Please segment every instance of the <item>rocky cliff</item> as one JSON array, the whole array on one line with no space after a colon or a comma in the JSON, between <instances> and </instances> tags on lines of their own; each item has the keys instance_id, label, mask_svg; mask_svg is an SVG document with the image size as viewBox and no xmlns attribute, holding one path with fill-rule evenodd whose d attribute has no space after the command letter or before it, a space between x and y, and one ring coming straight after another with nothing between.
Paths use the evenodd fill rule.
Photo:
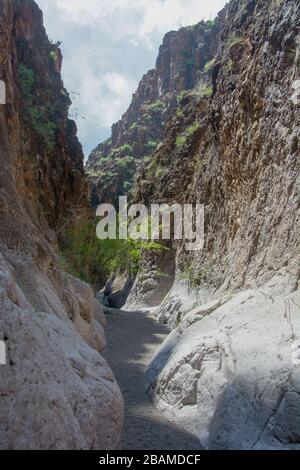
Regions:
<instances>
[{"instance_id":1,"label":"rocky cliff","mask_svg":"<svg viewBox=\"0 0 300 470\"><path fill-rule=\"evenodd\" d=\"M299 298L299 205L300 199L299 160L299 32L300 6L298 1L235 1L229 2L221 28L220 39L212 74L213 96L196 102L191 100L182 108L182 116L174 118L168 123L164 143L155 155L155 166L161 168L161 177L150 176L147 168L142 168L136 186L136 200L205 203L205 245L200 253L187 253L182 246L178 248L176 257L177 275L173 288L156 311L157 318L172 325L175 329L149 366L149 390L160 410L197 435L205 447L212 449L233 449L300 448L299 409L300 319ZM143 291L144 278L138 278L130 301L145 300L150 296Z\"/></svg>"},{"instance_id":2,"label":"rocky cliff","mask_svg":"<svg viewBox=\"0 0 300 470\"><path fill-rule=\"evenodd\" d=\"M296 91L299 83L299 2L231 1L223 13L218 50L214 59L211 84L214 94L210 97L189 95L177 114L166 123L165 139L152 158L151 166L155 171L145 165L141 165L134 190L134 199L148 204L152 202L203 203L205 207L205 245L201 252L187 253L182 245L177 252L177 265L195 284L225 291L265 282L281 269L298 277L299 230L299 96Z\"/></svg>"},{"instance_id":3,"label":"rocky cliff","mask_svg":"<svg viewBox=\"0 0 300 470\"><path fill-rule=\"evenodd\" d=\"M84 175L82 150L76 136L76 124L68 119L70 100L61 80L60 71L62 60L59 44L50 43L43 27L42 13L33 0L0 0L0 79L6 83L6 104L0 106L0 247L0 340L5 342L6 364L0 366L0 448L6 449L111 449L118 445L122 422L122 398L118 387L106 362L99 353L105 345L105 319L100 304L95 301L91 287L61 271L56 232L69 220L80 212L87 211L87 189Z\"/></svg>"},{"instance_id":4,"label":"rocky cliff","mask_svg":"<svg viewBox=\"0 0 300 470\"><path fill-rule=\"evenodd\" d=\"M161 144L152 156L150 165L142 162L135 179L132 200L147 203L203 203L205 207L205 246L200 252L188 252L182 243L174 242L175 280L170 292L161 289L162 283L156 258L145 259L125 308L152 305L155 298L159 305L153 310L158 320L175 328L149 366L149 391L161 412L196 434L206 448L224 449L300 448L299 412L300 334L299 285L300 225L299 221L300 191L299 171L300 55L300 6L297 0L231 0L220 15L214 55L204 69L205 88L188 92L164 127L165 135Z\"/></svg>"},{"instance_id":5,"label":"rocky cliff","mask_svg":"<svg viewBox=\"0 0 300 470\"><path fill-rule=\"evenodd\" d=\"M165 124L184 100L187 92L198 87L197 93L210 93L210 88L206 84L210 76L212 60L216 52L221 15L215 21L201 22L194 26L182 28L178 31L169 32L164 38L163 43L160 48L155 68L147 72L142 79L137 90L134 94L129 108L120 121L113 125L111 139L99 145L90 155L86 168L90 181L92 201L94 206L101 202L115 202L116 195L128 193L131 189L135 173L141 162L145 161L147 166L151 165L152 155L164 138L165 130Z\"/></svg>"}]
</instances>

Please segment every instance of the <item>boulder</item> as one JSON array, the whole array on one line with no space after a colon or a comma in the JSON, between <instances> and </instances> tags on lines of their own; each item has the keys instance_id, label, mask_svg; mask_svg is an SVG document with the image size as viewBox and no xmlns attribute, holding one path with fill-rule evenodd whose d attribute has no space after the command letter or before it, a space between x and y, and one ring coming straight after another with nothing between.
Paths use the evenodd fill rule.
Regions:
<instances>
[{"instance_id":1,"label":"boulder","mask_svg":"<svg viewBox=\"0 0 300 470\"><path fill-rule=\"evenodd\" d=\"M63 292L57 292L54 288L54 284L28 260L14 260L13 266L0 255L0 340L5 342L7 363L0 366L0 449L46 450L113 449L119 447L123 418L123 400L119 388L107 363L97 350L101 350L105 342L103 328L94 317L95 307L92 292L87 285L66 275ZM26 279L22 276L26 270Z\"/></svg>"},{"instance_id":2,"label":"boulder","mask_svg":"<svg viewBox=\"0 0 300 470\"><path fill-rule=\"evenodd\" d=\"M149 391L160 411L197 436L207 449L300 449L300 373L298 357L300 333L300 290L295 287L294 279L290 282L283 277L260 288L245 290L232 296L211 302L185 314L179 327L172 332L153 359L148 370Z\"/></svg>"}]
</instances>

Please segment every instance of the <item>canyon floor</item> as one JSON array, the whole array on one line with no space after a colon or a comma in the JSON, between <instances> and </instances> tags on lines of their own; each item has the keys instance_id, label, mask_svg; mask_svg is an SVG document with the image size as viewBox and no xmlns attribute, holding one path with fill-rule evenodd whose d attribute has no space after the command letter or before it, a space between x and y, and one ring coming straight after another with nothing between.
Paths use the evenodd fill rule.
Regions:
<instances>
[{"instance_id":1,"label":"canyon floor","mask_svg":"<svg viewBox=\"0 0 300 470\"><path fill-rule=\"evenodd\" d=\"M111 310L108 316L108 327L106 333L108 341L108 345L104 353L114 373L123 394L125 402L125 419L122 443L122 450L194 450L200 448L200 444L196 437L181 429L161 415L154 407L146 393L146 382L145 371L153 355L170 331L167 326L157 323L149 313L135 312L127 312L119 310Z\"/></svg>"}]
</instances>

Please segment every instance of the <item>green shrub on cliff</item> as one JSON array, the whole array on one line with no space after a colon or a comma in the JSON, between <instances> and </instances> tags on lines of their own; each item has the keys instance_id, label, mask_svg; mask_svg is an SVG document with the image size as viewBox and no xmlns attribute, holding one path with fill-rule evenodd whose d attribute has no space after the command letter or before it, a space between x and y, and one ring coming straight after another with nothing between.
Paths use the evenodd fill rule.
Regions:
<instances>
[{"instance_id":1,"label":"green shrub on cliff","mask_svg":"<svg viewBox=\"0 0 300 470\"><path fill-rule=\"evenodd\" d=\"M37 136L39 136L44 142L48 150L52 150L55 145L55 137L56 125L51 121L46 119L44 111L40 107L32 106L29 111L31 118L32 126Z\"/></svg>"},{"instance_id":2,"label":"green shrub on cliff","mask_svg":"<svg viewBox=\"0 0 300 470\"><path fill-rule=\"evenodd\" d=\"M135 123L132 123L129 129L131 131L132 131L138 128L139 127L137 122L133 122Z\"/></svg>"},{"instance_id":3,"label":"green shrub on cliff","mask_svg":"<svg viewBox=\"0 0 300 470\"><path fill-rule=\"evenodd\" d=\"M120 153L124 155L127 154L125 155L130 155L132 151L132 147L128 144L125 144L120 147L119 148Z\"/></svg>"},{"instance_id":4,"label":"green shrub on cliff","mask_svg":"<svg viewBox=\"0 0 300 470\"><path fill-rule=\"evenodd\" d=\"M212 59L205 64L204 69L206 73L210 72L214 65L216 61L216 59L214 58Z\"/></svg>"},{"instance_id":5,"label":"green shrub on cliff","mask_svg":"<svg viewBox=\"0 0 300 470\"><path fill-rule=\"evenodd\" d=\"M20 64L19 69L19 79L22 93L27 100L31 99L31 93L33 85L34 85L35 79L33 70L27 68L24 64Z\"/></svg>"},{"instance_id":6,"label":"green shrub on cliff","mask_svg":"<svg viewBox=\"0 0 300 470\"><path fill-rule=\"evenodd\" d=\"M149 140L145 145L145 151L148 153L152 153L156 150L157 146L157 142L152 140Z\"/></svg>"},{"instance_id":7,"label":"green shrub on cliff","mask_svg":"<svg viewBox=\"0 0 300 470\"><path fill-rule=\"evenodd\" d=\"M21 92L26 105L25 113L29 116L32 129L49 152L55 147L55 133L58 126L51 120L49 116L51 113L49 107L45 103L41 104L34 98L33 88L35 81L34 71L22 64L19 65L19 80Z\"/></svg>"},{"instance_id":8,"label":"green shrub on cliff","mask_svg":"<svg viewBox=\"0 0 300 470\"><path fill-rule=\"evenodd\" d=\"M162 113L165 109L165 105L162 101L158 100L157 101L151 104L145 106L145 109L147 113L155 114Z\"/></svg>"},{"instance_id":9,"label":"green shrub on cliff","mask_svg":"<svg viewBox=\"0 0 300 470\"><path fill-rule=\"evenodd\" d=\"M210 268L210 264L208 263L204 265L199 268L195 262L191 261L187 261L182 268L179 273L178 277L179 279L188 281L189 286L191 289L195 289L199 288L208 275Z\"/></svg>"},{"instance_id":10,"label":"green shrub on cliff","mask_svg":"<svg viewBox=\"0 0 300 470\"><path fill-rule=\"evenodd\" d=\"M181 91L177 96L177 100L178 104L181 104L184 99L188 96L189 96L189 92L185 90Z\"/></svg>"},{"instance_id":11,"label":"green shrub on cliff","mask_svg":"<svg viewBox=\"0 0 300 470\"><path fill-rule=\"evenodd\" d=\"M211 97L213 93L213 89L212 86L202 82L201 82L194 88L193 93L193 95L196 99L201 100L201 99Z\"/></svg>"},{"instance_id":12,"label":"green shrub on cliff","mask_svg":"<svg viewBox=\"0 0 300 470\"><path fill-rule=\"evenodd\" d=\"M176 148L179 150L183 148L199 128L200 126L198 122L196 121L186 129L184 133L176 137Z\"/></svg>"},{"instance_id":13,"label":"green shrub on cliff","mask_svg":"<svg viewBox=\"0 0 300 470\"><path fill-rule=\"evenodd\" d=\"M84 219L74 224L69 224L64 231L64 238L61 251L63 268L71 274L79 278L96 286L100 281L100 284L112 273L118 270L125 271L134 276L139 269L140 257L142 251L159 251L164 248L156 242L127 239L128 240L102 240L98 239L96 233L97 219L91 220Z\"/></svg>"}]
</instances>

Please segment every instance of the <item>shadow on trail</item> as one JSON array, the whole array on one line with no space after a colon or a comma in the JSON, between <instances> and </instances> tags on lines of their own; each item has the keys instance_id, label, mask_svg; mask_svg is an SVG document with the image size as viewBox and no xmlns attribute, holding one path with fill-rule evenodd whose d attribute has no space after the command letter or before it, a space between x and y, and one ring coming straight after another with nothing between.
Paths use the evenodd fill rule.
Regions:
<instances>
[{"instance_id":1,"label":"shadow on trail","mask_svg":"<svg viewBox=\"0 0 300 470\"><path fill-rule=\"evenodd\" d=\"M202 448L197 438L169 421L154 407L146 393L146 382L145 371L151 358L170 331L167 326L159 324L150 316L141 312L126 312L114 310L107 315L108 325L106 333L108 341L108 345L103 355L108 361L114 373L125 400L125 417L122 448L133 450L195 450Z\"/></svg>"}]
</instances>

